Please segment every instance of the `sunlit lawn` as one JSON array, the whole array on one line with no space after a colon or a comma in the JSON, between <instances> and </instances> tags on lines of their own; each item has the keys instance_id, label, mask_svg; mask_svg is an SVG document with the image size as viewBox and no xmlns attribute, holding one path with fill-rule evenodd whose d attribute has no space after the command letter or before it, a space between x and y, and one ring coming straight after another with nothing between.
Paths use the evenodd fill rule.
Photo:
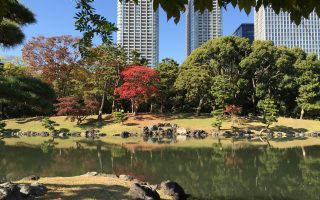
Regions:
<instances>
[{"instance_id":1,"label":"sunlit lawn","mask_svg":"<svg viewBox=\"0 0 320 200\"><path fill-rule=\"evenodd\" d=\"M191 114L167 115L157 115L141 114L136 117L130 115L129 118L123 126L121 123L116 123L104 116L104 120L101 122L96 121L96 116L90 116L83 124L79 126L64 117L51 117L50 119L54 121L58 124L57 129L62 128L66 128L73 132L76 131L84 131L88 129L96 129L107 134L107 137L98 138L104 142L114 144L137 143L142 141L142 137L132 137L125 139L111 135L125 131L136 133L141 133L144 126L155 124L162 122L177 124L181 127L193 130L198 129L202 129L211 132L213 128L211 127L212 119L208 114L200 117L196 117ZM290 131L305 132L320 131L320 121L310 120L304 120L285 118L279 118L278 122L272 125L274 131ZM48 131L40 125L42 117L36 117L32 118L23 118L6 120L7 125L6 129L15 129L23 131L37 131L35 132ZM18 138L6 138L5 140L7 144L13 145L18 143L21 144L37 145L48 139L48 137L22 137ZM218 141L209 138L204 140L189 140L172 145L170 146L181 147L208 147L217 142ZM261 129L266 126L259 120L244 120L240 128L249 128L257 130ZM57 146L62 148L75 146L77 141L84 139L82 138L74 138L60 139L58 138L54 140L59 144ZM318 144L320 140L308 138L309 139L294 141L286 141L286 145L292 146L299 146L303 144L313 145ZM226 130L231 128L231 122L224 122L222 129ZM279 142L283 143L283 141L276 140L271 142L273 146L278 146ZM222 142L227 145L231 144L230 140L226 140Z\"/></svg>"}]
</instances>

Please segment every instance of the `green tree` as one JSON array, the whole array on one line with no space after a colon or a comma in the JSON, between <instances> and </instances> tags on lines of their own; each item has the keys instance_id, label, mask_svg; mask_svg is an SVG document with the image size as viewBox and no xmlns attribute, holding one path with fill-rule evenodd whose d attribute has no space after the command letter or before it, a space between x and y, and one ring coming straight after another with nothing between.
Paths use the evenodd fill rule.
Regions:
<instances>
[{"instance_id":1,"label":"green tree","mask_svg":"<svg viewBox=\"0 0 320 200\"><path fill-rule=\"evenodd\" d=\"M213 77L213 80L211 90L211 94L213 97L213 104L215 108L224 108L226 105L230 103L230 102L233 98L232 94L233 92L233 86L230 82L230 78L227 76L222 75L218 75L218 76Z\"/></svg>"},{"instance_id":2,"label":"green tree","mask_svg":"<svg viewBox=\"0 0 320 200\"><path fill-rule=\"evenodd\" d=\"M46 117L40 122L42 122L42 126L50 131L54 131L56 130L55 126L57 126L57 123L52 120L51 120L47 117Z\"/></svg>"},{"instance_id":3,"label":"green tree","mask_svg":"<svg viewBox=\"0 0 320 200\"><path fill-rule=\"evenodd\" d=\"M34 15L32 12L17 0L0 0L0 47L12 47L22 43L25 37L25 36L22 30L22 27L28 24L31 24L36 22Z\"/></svg>"},{"instance_id":4,"label":"green tree","mask_svg":"<svg viewBox=\"0 0 320 200\"><path fill-rule=\"evenodd\" d=\"M128 118L125 113L121 112L113 112L112 114L113 120L114 118L116 122L121 122L122 125Z\"/></svg>"},{"instance_id":5,"label":"green tree","mask_svg":"<svg viewBox=\"0 0 320 200\"><path fill-rule=\"evenodd\" d=\"M175 96L176 96L176 92L174 87L173 87L178 75L179 71L179 64L174 60L170 58L164 58L159 64L156 70L159 73L160 81L159 93L157 101L160 105L160 111L162 114L165 109L165 111L169 111L172 109Z\"/></svg>"},{"instance_id":6,"label":"green tree","mask_svg":"<svg viewBox=\"0 0 320 200\"><path fill-rule=\"evenodd\" d=\"M125 68L127 58L125 53L123 49L117 46L111 45L101 45L97 47L88 50L89 57L86 58L87 63L86 67L88 71L92 73L92 76L88 79L87 83L93 87L87 87L91 90L85 92L87 96L94 96L101 99L99 112L98 117L99 120L102 120L102 116L105 103L108 97L111 97L112 101L112 111L116 110L115 109L115 99L114 92L115 88L119 86L121 78L121 71Z\"/></svg>"},{"instance_id":7,"label":"green tree","mask_svg":"<svg viewBox=\"0 0 320 200\"><path fill-rule=\"evenodd\" d=\"M32 77L24 76L17 76L13 77L0 77L0 101L10 105L27 105L31 109L43 113L48 113L52 111L53 105L53 101L55 98L55 94L53 89L47 84L38 79ZM2 113L4 116L4 108L2 104Z\"/></svg>"},{"instance_id":8,"label":"green tree","mask_svg":"<svg viewBox=\"0 0 320 200\"><path fill-rule=\"evenodd\" d=\"M205 100L207 100L209 93L210 87L212 80L209 74L208 70L201 66L192 66L188 67L182 67L178 76L174 85L174 86L177 90L181 90L185 91L187 101L194 101L198 102L198 107L197 105L196 112L197 116L199 116L203 105Z\"/></svg>"},{"instance_id":9,"label":"green tree","mask_svg":"<svg viewBox=\"0 0 320 200\"><path fill-rule=\"evenodd\" d=\"M273 122L277 122L278 116L279 111L276 105L274 100L270 98L267 98L263 100L260 100L258 104L258 108L261 109L261 110L263 114L263 121L266 125L267 123L267 128L268 130L270 126Z\"/></svg>"},{"instance_id":10,"label":"green tree","mask_svg":"<svg viewBox=\"0 0 320 200\"><path fill-rule=\"evenodd\" d=\"M131 60L130 65L143 66L147 66L148 64L148 62L146 58L141 57L141 54L135 50L132 50L131 55L130 54Z\"/></svg>"},{"instance_id":11,"label":"green tree","mask_svg":"<svg viewBox=\"0 0 320 200\"><path fill-rule=\"evenodd\" d=\"M297 62L296 67L299 71L300 76L296 79L299 85L299 92L296 100L298 103L299 107L301 110L300 119L303 119L305 111L320 110L320 62L315 54L312 54L308 56L306 60L301 60Z\"/></svg>"}]
</instances>

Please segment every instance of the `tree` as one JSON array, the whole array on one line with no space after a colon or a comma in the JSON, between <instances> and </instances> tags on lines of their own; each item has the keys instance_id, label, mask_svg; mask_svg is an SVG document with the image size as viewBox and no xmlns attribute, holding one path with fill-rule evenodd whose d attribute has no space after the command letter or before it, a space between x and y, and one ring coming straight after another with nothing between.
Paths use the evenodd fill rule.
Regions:
<instances>
[{"instance_id":1,"label":"tree","mask_svg":"<svg viewBox=\"0 0 320 200\"><path fill-rule=\"evenodd\" d=\"M297 62L296 67L299 71L300 76L296 79L299 85L299 92L297 97L296 100L301 110L300 119L303 119L305 111L320 110L320 62L315 54L312 54L308 56L306 60L301 60Z\"/></svg>"},{"instance_id":2,"label":"tree","mask_svg":"<svg viewBox=\"0 0 320 200\"><path fill-rule=\"evenodd\" d=\"M96 9L91 5L94 0L77 0L76 8L78 11L75 17L76 20L75 25L76 29L83 33L83 37L79 41L79 49L82 55L85 57L87 56L87 48L92 48L92 40L95 36L99 36L104 44L109 45L111 44L112 34L113 32L117 31L116 25L113 23L107 21L106 18L96 13Z\"/></svg>"},{"instance_id":3,"label":"tree","mask_svg":"<svg viewBox=\"0 0 320 200\"><path fill-rule=\"evenodd\" d=\"M79 125L90 115L94 114L98 111L99 107L99 103L97 101L89 99L82 101L74 97L66 97L62 98L58 98L58 103L56 104L55 105L58 117L59 116L67 116L72 122L75 121L77 122L77 125Z\"/></svg>"},{"instance_id":4,"label":"tree","mask_svg":"<svg viewBox=\"0 0 320 200\"><path fill-rule=\"evenodd\" d=\"M40 122L42 122L42 126L50 131L55 131L55 129L56 131L55 126L57 126L57 123L51 120L47 117L46 117Z\"/></svg>"},{"instance_id":5,"label":"tree","mask_svg":"<svg viewBox=\"0 0 320 200\"><path fill-rule=\"evenodd\" d=\"M148 62L146 58L141 57L141 54L136 51L137 50L132 50L131 55L131 60L130 65L137 66L147 66L148 64Z\"/></svg>"},{"instance_id":6,"label":"tree","mask_svg":"<svg viewBox=\"0 0 320 200\"><path fill-rule=\"evenodd\" d=\"M136 115L140 104L154 96L158 93L158 83L160 82L159 78L159 74L153 69L143 66L128 66L121 74L124 82L121 86L115 89L115 94L119 95L120 99L126 99L130 100L133 108L133 113Z\"/></svg>"},{"instance_id":7,"label":"tree","mask_svg":"<svg viewBox=\"0 0 320 200\"><path fill-rule=\"evenodd\" d=\"M263 121L266 125L267 123L267 129L269 129L269 127L273 122L277 122L278 114L279 110L278 110L274 100L270 98L267 98L263 100L260 100L258 104L258 108L261 109L261 110L263 114Z\"/></svg>"},{"instance_id":8,"label":"tree","mask_svg":"<svg viewBox=\"0 0 320 200\"><path fill-rule=\"evenodd\" d=\"M176 95L176 92L174 88L174 84L177 78L179 71L179 66L177 62L170 58L164 58L159 64L156 70L159 74L160 79L159 88L159 93L158 98L157 100L160 105L160 110L161 114L164 110L169 111L170 111L173 106L173 102Z\"/></svg>"},{"instance_id":9,"label":"tree","mask_svg":"<svg viewBox=\"0 0 320 200\"><path fill-rule=\"evenodd\" d=\"M22 43L25 37L25 36L21 28L26 25L31 24L36 22L34 15L32 12L17 0L0 0L0 47L13 47L17 45Z\"/></svg>"},{"instance_id":10,"label":"tree","mask_svg":"<svg viewBox=\"0 0 320 200\"><path fill-rule=\"evenodd\" d=\"M116 122L121 122L122 125L128 118L125 113L121 112L114 112L113 111L112 116L114 120L115 118Z\"/></svg>"},{"instance_id":11,"label":"tree","mask_svg":"<svg viewBox=\"0 0 320 200\"><path fill-rule=\"evenodd\" d=\"M224 112L229 114L229 115L231 118L232 123L231 127L234 127L235 121L238 121L238 116L242 111L242 107L239 107L235 105L227 105L225 108Z\"/></svg>"},{"instance_id":12,"label":"tree","mask_svg":"<svg viewBox=\"0 0 320 200\"><path fill-rule=\"evenodd\" d=\"M230 78L227 76L222 75L218 75L218 76L213 77L213 80L211 90L211 94L213 97L213 104L215 107L216 108L223 108L229 103L233 97L232 95L233 91L233 86L230 82Z\"/></svg>"},{"instance_id":13,"label":"tree","mask_svg":"<svg viewBox=\"0 0 320 200\"><path fill-rule=\"evenodd\" d=\"M181 68L181 69L174 85L175 89L185 91L187 101L197 101L198 105L196 109L196 115L199 116L203 105L205 100L208 98L210 85L211 85L211 80L210 74L208 70L201 66L189 66L188 68L186 67Z\"/></svg>"},{"instance_id":14,"label":"tree","mask_svg":"<svg viewBox=\"0 0 320 200\"><path fill-rule=\"evenodd\" d=\"M260 0L256 1L242 0L237 1L233 0L219 0L219 5L226 9L228 4L232 4L233 7L238 6L240 10L244 10L248 14L250 13L253 6L257 12L262 7L271 7L277 14L281 11L289 13L291 20L299 25L303 17L308 18L309 14L315 10L320 18L320 7L317 0L309 0L308 2L302 1L283 1L279 2L278 0ZM116 32L116 28L114 24L109 22L103 17L95 13L95 9L90 4L95 0L78 0L76 8L81 10L76 15L76 28L84 33L85 44L91 44L93 36L96 34L102 34L103 43L111 42L110 36L111 38L112 32ZM174 18L175 23L179 22L181 13L185 13L187 5L191 1L184 0L174 1L156 0L152 2L154 10L158 10L160 5L167 14L167 19ZM203 12L206 9L210 11L213 9L212 0L199 0L194 2L195 11ZM138 0L119 0L123 3L132 1L130 2L138 3Z\"/></svg>"},{"instance_id":15,"label":"tree","mask_svg":"<svg viewBox=\"0 0 320 200\"><path fill-rule=\"evenodd\" d=\"M242 59L250 53L251 47L248 39L230 36L210 40L195 50L190 54L182 65L179 75L177 79L176 84L180 89L184 89L187 94L187 98L196 96L189 94L195 94L192 89L198 90L197 93L200 98L197 111L202 105L205 98L209 103L211 93L210 89L212 85L214 94L218 95L219 88L212 84L215 81L220 84L227 84L232 87L225 86L229 90L226 92L221 92L225 95L230 95L234 99L246 99L247 91L239 90L247 83L243 79L244 70L239 65ZM220 108L223 109L225 105L220 105ZM185 80L182 83L181 80ZM177 84L177 81L181 83ZM181 84L185 83L185 85Z\"/></svg>"},{"instance_id":16,"label":"tree","mask_svg":"<svg viewBox=\"0 0 320 200\"><path fill-rule=\"evenodd\" d=\"M99 112L98 116L98 120L102 120L103 110L107 96L111 96L112 100L112 111L116 110L115 109L115 101L114 92L115 88L119 86L121 77L121 73L126 63L126 55L123 49L117 46L109 45L100 45L99 47L88 49L87 53L91 56L86 57L86 61L87 63L86 67L88 71L92 73L92 77L86 82L94 86L93 87L89 87L90 91L86 91L86 96L98 96L101 100Z\"/></svg>"},{"instance_id":17,"label":"tree","mask_svg":"<svg viewBox=\"0 0 320 200\"><path fill-rule=\"evenodd\" d=\"M61 36L51 37L47 38L42 36L40 36L31 40L23 47L22 52L23 58L31 66L27 69L31 72L30 73L41 78L43 80L53 86L59 98L60 97L71 95L70 91L73 85L71 80L75 78L75 74L79 67L79 63L80 55L76 46L79 39L71 36Z\"/></svg>"},{"instance_id":18,"label":"tree","mask_svg":"<svg viewBox=\"0 0 320 200\"><path fill-rule=\"evenodd\" d=\"M33 77L23 76L16 76L12 77L6 77L0 78L0 100L6 102L6 104L14 105L18 104L22 105L26 105L30 108L37 111L47 113L51 111L52 105L55 98L55 94L53 90L49 85L38 79ZM2 103L2 113L4 116L4 108Z\"/></svg>"}]
</instances>

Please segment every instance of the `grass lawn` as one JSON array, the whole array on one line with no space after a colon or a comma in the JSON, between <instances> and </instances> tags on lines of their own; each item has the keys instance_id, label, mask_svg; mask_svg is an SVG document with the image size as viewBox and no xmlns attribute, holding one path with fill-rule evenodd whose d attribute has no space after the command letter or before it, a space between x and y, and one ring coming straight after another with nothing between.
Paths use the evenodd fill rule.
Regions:
<instances>
[{"instance_id":1,"label":"grass lawn","mask_svg":"<svg viewBox=\"0 0 320 200\"><path fill-rule=\"evenodd\" d=\"M100 130L102 132L107 133L107 137L101 137L100 140L107 143L124 145L129 143L141 143L142 138L138 137L131 137L127 139L123 139L119 137L112 136L112 134L119 133L126 131L137 133L141 133L143 127L161 122L172 123L188 129L202 129L208 132L212 131L211 122L212 124L212 119L210 116L206 115L198 117L190 114L166 115L160 115L140 114L134 118L131 114L123 126L121 123L116 123L104 116L104 120L101 122L96 121L96 116L89 116L84 123L79 126L64 117L51 117L50 119L54 121L58 124L57 129L62 128L66 128L72 131L83 131L91 128ZM320 121L310 120L304 120L285 118L279 118L278 122L272 125L273 131L291 132L289 131L305 132L320 131ZM48 131L41 126L41 121L42 117L35 117L31 118L24 118L5 120L7 129L14 129L24 131ZM21 144L37 145L48 139L44 137L22 137L18 138L5 138L6 144L10 145ZM176 147L209 147L218 140L211 139L199 140L189 140L172 145ZM249 128L253 130L258 131L266 126L258 119L254 120L242 120L244 121L240 128ZM309 139L294 141L285 141L287 146L299 146L303 144L313 145L316 144L320 144L319 139L307 138ZM77 141L84 138L70 138L68 139L57 139L55 140L60 148L75 146ZM279 144L284 144L284 141L276 139L270 142L272 145L279 146ZM224 122L222 129L226 130L231 128L231 122ZM153 147L155 145L143 143L141 147ZM224 144L229 145L231 144L230 140L222 140Z\"/></svg>"},{"instance_id":2,"label":"grass lawn","mask_svg":"<svg viewBox=\"0 0 320 200\"><path fill-rule=\"evenodd\" d=\"M130 187L133 182L128 181L124 181L117 178L113 178L92 176L78 176L74 177L66 177L40 178L37 182L44 184L48 188L48 192L43 196L36 198L39 199L53 199L76 200L83 199L110 200L123 199L121 200L131 199L126 193L128 192ZM165 195L159 189L158 192L162 199L173 199ZM22 180L17 182L18 183L29 184L36 181L26 181Z\"/></svg>"}]
</instances>

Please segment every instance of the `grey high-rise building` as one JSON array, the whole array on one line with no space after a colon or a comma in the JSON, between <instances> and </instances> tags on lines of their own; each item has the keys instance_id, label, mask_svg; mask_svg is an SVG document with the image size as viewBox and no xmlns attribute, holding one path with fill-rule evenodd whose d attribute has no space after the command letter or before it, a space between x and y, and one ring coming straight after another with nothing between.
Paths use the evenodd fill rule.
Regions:
<instances>
[{"instance_id":1,"label":"grey high-rise building","mask_svg":"<svg viewBox=\"0 0 320 200\"><path fill-rule=\"evenodd\" d=\"M141 56L143 58L147 59L149 66L154 67L158 66L159 54L159 12L153 10L153 1L147 0L139 0L137 5L131 1L130 2L122 1L123 2L118 1L117 12L117 25L118 29L117 36L117 44L121 45L125 50L130 58L133 50L137 51Z\"/></svg>"},{"instance_id":2,"label":"grey high-rise building","mask_svg":"<svg viewBox=\"0 0 320 200\"><path fill-rule=\"evenodd\" d=\"M240 25L233 34L233 36L243 37L244 38L248 38L252 43L254 40L254 24L252 23L244 23Z\"/></svg>"},{"instance_id":3,"label":"grey high-rise building","mask_svg":"<svg viewBox=\"0 0 320 200\"><path fill-rule=\"evenodd\" d=\"M222 11L218 4L218 0L213 0L213 7L212 11L205 10L203 13L194 10L194 0L189 0L188 5L186 11L187 17L186 21L187 25L186 24L187 30L187 55L190 55L193 50L200 46L204 43L211 39L217 38L222 36Z\"/></svg>"},{"instance_id":4,"label":"grey high-rise building","mask_svg":"<svg viewBox=\"0 0 320 200\"><path fill-rule=\"evenodd\" d=\"M277 15L271 8L267 7L268 8L262 8L257 12L255 12L254 20L255 22L255 40L269 40L273 41L275 45L279 46L282 45L286 46L290 48L298 47L305 50L308 53L315 53L320 57L320 20L316 13L314 12L311 13L308 19L302 19L301 24L297 25L291 21L290 15L285 12L281 12Z\"/></svg>"}]
</instances>

